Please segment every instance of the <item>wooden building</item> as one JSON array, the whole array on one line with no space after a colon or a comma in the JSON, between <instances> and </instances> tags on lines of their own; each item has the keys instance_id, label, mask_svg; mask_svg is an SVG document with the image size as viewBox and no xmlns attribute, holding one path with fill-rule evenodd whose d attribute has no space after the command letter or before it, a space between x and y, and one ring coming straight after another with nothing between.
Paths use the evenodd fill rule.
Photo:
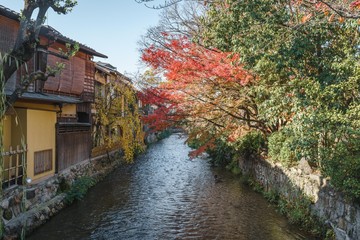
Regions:
<instances>
[{"instance_id":1,"label":"wooden building","mask_svg":"<svg viewBox=\"0 0 360 240\"><path fill-rule=\"evenodd\" d=\"M116 118L120 117L125 117L125 109L126 99L122 91L126 88L132 88L132 84L131 80L116 70L117 68L108 63L98 62L95 65L96 72L95 73L95 98L98 100L92 105L93 131L93 147L97 149L102 146L107 145L104 140L105 139L112 142L118 142L122 135L123 130L122 127L117 124ZM105 110L107 115L106 119L112 118L111 124L104 124L101 118L96 117L98 113L97 110L99 104L106 108ZM104 152L94 150L94 154L97 155ZM116 144L112 147L117 148Z\"/></svg>"},{"instance_id":2,"label":"wooden building","mask_svg":"<svg viewBox=\"0 0 360 240\"><path fill-rule=\"evenodd\" d=\"M51 77L45 82L38 81L31 84L25 93L17 100L12 109L8 111L4 124L5 170L3 174L3 188L16 184L20 184L23 174L19 153L26 155L26 173L28 177L37 182L82 161L89 159L91 152L91 105L94 101L95 81L95 64L92 60L94 56L106 58L106 56L80 43L79 50L71 59L61 58L61 51L66 51L66 44L75 44L74 40L68 38L49 26L42 26L40 40L33 58L19 69L6 84L5 91L7 95L11 95L15 89L24 73L39 70L44 71L47 66L53 66L58 63L64 64L64 69L55 77ZM0 53L7 53L13 46L19 25L19 14L0 5ZM19 151L12 151L19 146L24 146L26 143L26 149L18 147Z\"/></svg>"},{"instance_id":3,"label":"wooden building","mask_svg":"<svg viewBox=\"0 0 360 240\"><path fill-rule=\"evenodd\" d=\"M96 101L92 108L93 128L93 156L101 155L107 152L120 149L124 152L126 160L131 161L134 156L134 152L141 151L144 145L141 118L139 111L139 101L137 97L137 92L130 78L117 71L117 68L108 63L100 62L96 62L95 85L95 89Z\"/></svg>"}]
</instances>

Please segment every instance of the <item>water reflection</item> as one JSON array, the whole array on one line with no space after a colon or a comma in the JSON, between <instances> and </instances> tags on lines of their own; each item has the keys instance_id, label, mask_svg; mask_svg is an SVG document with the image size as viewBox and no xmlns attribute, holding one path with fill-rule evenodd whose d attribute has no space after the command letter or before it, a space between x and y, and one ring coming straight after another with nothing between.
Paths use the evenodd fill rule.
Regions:
<instances>
[{"instance_id":1,"label":"water reflection","mask_svg":"<svg viewBox=\"0 0 360 240\"><path fill-rule=\"evenodd\" d=\"M184 144L184 138L179 135L174 135L169 138L151 146L147 153L137 159L135 164L119 168L90 191L85 200L74 204L61 212L33 234L29 239L177 239L305 239L301 232L289 225L284 218L275 212L259 194L255 193L240 183L239 178L219 169L214 169L204 160L199 159L189 160L187 155L190 149ZM216 181L214 175L221 177L222 181Z\"/></svg>"}]
</instances>

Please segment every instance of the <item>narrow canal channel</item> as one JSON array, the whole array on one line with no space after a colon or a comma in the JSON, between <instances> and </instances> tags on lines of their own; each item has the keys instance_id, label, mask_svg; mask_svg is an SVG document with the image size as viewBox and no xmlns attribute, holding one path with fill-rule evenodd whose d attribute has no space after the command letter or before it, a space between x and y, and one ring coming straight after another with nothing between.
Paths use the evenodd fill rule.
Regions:
<instances>
[{"instance_id":1,"label":"narrow canal channel","mask_svg":"<svg viewBox=\"0 0 360 240\"><path fill-rule=\"evenodd\" d=\"M207 161L200 159L189 160L188 155L189 149L184 143L184 138L179 135L172 135L171 137L153 145L148 149L147 153L139 157L134 164L117 169L111 175L91 189L85 199L65 209L31 235L28 239L107 239L232 239L267 239L308 239L299 230L288 224L285 218L281 216L265 201L261 195L254 192L242 184L237 177L222 170L211 168ZM222 181L215 181L214 175L219 175Z\"/></svg>"}]
</instances>

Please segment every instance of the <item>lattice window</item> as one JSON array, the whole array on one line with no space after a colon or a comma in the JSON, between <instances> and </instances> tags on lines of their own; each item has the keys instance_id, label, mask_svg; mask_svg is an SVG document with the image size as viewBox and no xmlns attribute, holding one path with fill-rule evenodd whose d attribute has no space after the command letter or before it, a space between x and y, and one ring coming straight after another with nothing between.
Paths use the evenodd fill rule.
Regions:
<instances>
[{"instance_id":1,"label":"lattice window","mask_svg":"<svg viewBox=\"0 0 360 240\"><path fill-rule=\"evenodd\" d=\"M48 171L52 170L52 155L53 157L52 149L47 150L39 151L38 151L34 153L34 175L40 174Z\"/></svg>"},{"instance_id":2,"label":"lattice window","mask_svg":"<svg viewBox=\"0 0 360 240\"><path fill-rule=\"evenodd\" d=\"M58 128L58 132L59 134L70 133L88 132L90 131L90 126L84 126L75 125L71 126L59 126Z\"/></svg>"},{"instance_id":3,"label":"lattice window","mask_svg":"<svg viewBox=\"0 0 360 240\"><path fill-rule=\"evenodd\" d=\"M22 185L23 175L23 167L22 162L26 155L26 149L23 149L19 146L15 149L14 150L11 146L8 152L6 152L2 153L3 157L3 179L2 188L4 189L14 185Z\"/></svg>"}]
</instances>

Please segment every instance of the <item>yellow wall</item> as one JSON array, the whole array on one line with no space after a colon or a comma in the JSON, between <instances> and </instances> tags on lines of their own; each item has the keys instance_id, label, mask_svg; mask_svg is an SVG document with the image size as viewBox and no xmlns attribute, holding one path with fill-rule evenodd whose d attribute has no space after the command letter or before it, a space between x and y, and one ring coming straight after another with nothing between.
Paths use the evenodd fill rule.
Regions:
<instances>
[{"instance_id":1,"label":"yellow wall","mask_svg":"<svg viewBox=\"0 0 360 240\"><path fill-rule=\"evenodd\" d=\"M15 113L11 118L11 144L13 148L15 148L19 145L20 147L23 139L26 144L27 130L27 123L26 125L27 119L27 110L25 109L15 109Z\"/></svg>"},{"instance_id":2,"label":"yellow wall","mask_svg":"<svg viewBox=\"0 0 360 240\"><path fill-rule=\"evenodd\" d=\"M66 104L62 107L61 112L61 117L69 117L76 118L76 104Z\"/></svg>"},{"instance_id":3,"label":"yellow wall","mask_svg":"<svg viewBox=\"0 0 360 240\"><path fill-rule=\"evenodd\" d=\"M67 104L69 105L64 105L62 109L62 114L72 114L76 115L76 104Z\"/></svg>"},{"instance_id":4,"label":"yellow wall","mask_svg":"<svg viewBox=\"0 0 360 240\"><path fill-rule=\"evenodd\" d=\"M28 146L27 161L28 165L27 172L29 177L34 180L41 178L50 174L55 174L55 134L56 114L55 112L36 110L27 110L27 142ZM34 153L38 151L48 150L52 148L52 170L38 175L34 176Z\"/></svg>"},{"instance_id":5,"label":"yellow wall","mask_svg":"<svg viewBox=\"0 0 360 240\"><path fill-rule=\"evenodd\" d=\"M12 116L7 114L4 120L4 130L3 134L4 148L5 151L8 151L10 146L11 146L11 124Z\"/></svg>"},{"instance_id":6,"label":"yellow wall","mask_svg":"<svg viewBox=\"0 0 360 240\"><path fill-rule=\"evenodd\" d=\"M50 110L39 110L20 108L15 108L15 115L7 115L4 124L4 141L5 151L7 151L11 145L15 150L18 145L21 146L21 140L23 139L27 145L27 176L34 180L41 178L45 176L52 175L55 173L55 155L56 151L55 142L55 126L57 118L56 111ZM52 149L52 170L38 175L34 176L34 152ZM53 109L53 105L44 105L40 108L47 109Z\"/></svg>"}]
</instances>

